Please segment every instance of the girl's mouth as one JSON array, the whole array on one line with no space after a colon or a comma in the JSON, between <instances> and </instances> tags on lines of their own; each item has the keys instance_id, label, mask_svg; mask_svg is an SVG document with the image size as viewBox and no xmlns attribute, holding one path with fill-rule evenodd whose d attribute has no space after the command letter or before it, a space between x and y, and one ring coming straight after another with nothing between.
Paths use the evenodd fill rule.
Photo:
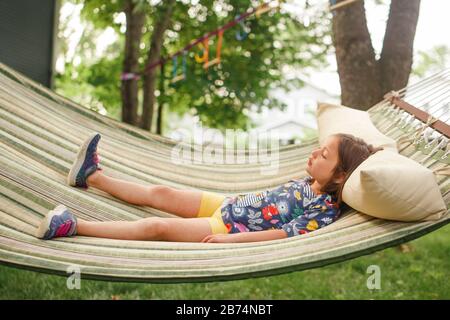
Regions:
<instances>
[{"instance_id":1,"label":"girl's mouth","mask_svg":"<svg viewBox=\"0 0 450 320\"><path fill-rule=\"evenodd\" d=\"M308 164L307 162L308 166L311 166L312 163L310 157L308 160Z\"/></svg>"}]
</instances>

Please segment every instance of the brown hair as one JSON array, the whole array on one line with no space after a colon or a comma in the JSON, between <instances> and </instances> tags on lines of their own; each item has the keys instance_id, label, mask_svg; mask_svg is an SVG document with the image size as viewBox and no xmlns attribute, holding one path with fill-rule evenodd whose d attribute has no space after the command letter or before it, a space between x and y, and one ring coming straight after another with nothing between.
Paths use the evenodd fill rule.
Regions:
<instances>
[{"instance_id":1,"label":"brown hair","mask_svg":"<svg viewBox=\"0 0 450 320\"><path fill-rule=\"evenodd\" d=\"M338 162L330 179L319 191L327 193L337 198L337 203L340 207L342 203L342 192L344 184L355 169L365 160L371 155L383 149L382 147L375 147L372 145L367 143L362 139L349 134L339 133L331 135L339 138L338 157ZM337 177L344 172L344 179L342 183L336 183L332 181Z\"/></svg>"}]
</instances>

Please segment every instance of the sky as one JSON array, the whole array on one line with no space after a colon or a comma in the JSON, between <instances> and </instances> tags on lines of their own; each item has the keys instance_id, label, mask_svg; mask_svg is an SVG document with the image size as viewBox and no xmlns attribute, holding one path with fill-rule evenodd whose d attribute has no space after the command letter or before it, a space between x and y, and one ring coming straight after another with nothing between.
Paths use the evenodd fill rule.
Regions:
<instances>
[{"instance_id":1,"label":"sky","mask_svg":"<svg viewBox=\"0 0 450 320\"><path fill-rule=\"evenodd\" d=\"M416 56L418 51L428 51L438 45L446 45L450 47L450 37L447 32L450 30L450 0L422 0L421 3L419 19L417 27L414 45L414 52ZM378 54L381 50L389 8L390 0L384 0L385 5L376 5L374 0L365 0L366 15L373 45ZM336 61L334 55L328 56L329 67L323 70L314 70L314 72L309 78L312 83L321 87L334 94L340 94L339 79L337 73ZM79 16L80 6L74 6L66 2L61 11L60 20L70 19L69 26L73 29L70 38L69 51L68 56L70 57L76 53L76 46L81 34ZM115 41L116 38L112 28L106 30L98 42L97 54L101 55L105 47ZM287 0L286 2L293 5L289 6L289 10L301 10L302 4L305 0ZM321 1L311 2L327 11L328 1L322 0ZM58 58L56 67L57 71L62 72L63 61ZM124 15L119 15L115 20L124 22ZM447 63L447 67L450 67L450 59ZM74 63L78 63L75 59Z\"/></svg>"},{"instance_id":2,"label":"sky","mask_svg":"<svg viewBox=\"0 0 450 320\"><path fill-rule=\"evenodd\" d=\"M430 49L434 46L440 44L450 45L450 36L444 34L445 30L450 30L450 22L449 18L450 8L450 0L422 0L414 45L415 49L426 50ZM378 51L381 49L385 26L388 16L388 6L378 6L374 5L374 1L366 0L365 4L369 30L372 36L372 40L374 45Z\"/></svg>"}]
</instances>

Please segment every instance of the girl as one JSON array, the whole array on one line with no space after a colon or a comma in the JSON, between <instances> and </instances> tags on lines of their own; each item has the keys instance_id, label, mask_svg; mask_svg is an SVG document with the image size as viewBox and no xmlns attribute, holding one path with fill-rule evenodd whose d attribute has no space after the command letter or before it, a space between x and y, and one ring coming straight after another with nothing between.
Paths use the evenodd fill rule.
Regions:
<instances>
[{"instance_id":1,"label":"girl","mask_svg":"<svg viewBox=\"0 0 450 320\"><path fill-rule=\"evenodd\" d=\"M344 183L356 167L372 154L382 149L367 144L361 139L349 134L337 134L329 136L322 147L312 152L306 167L307 177L299 180L292 180L274 189L258 193L225 197L215 193L192 190L179 190L163 185L146 186L116 179L105 175L99 165L97 150L100 134L96 133L87 139L80 149L68 176L68 185L84 188L92 187L97 188L131 204L148 206L174 214L182 218L165 218L153 217L132 221L92 222L78 219L63 205L59 205L48 213L39 226L37 233L37 238L50 239L57 237L78 235L129 240L156 240L190 242L249 242L280 239L310 232L336 221L341 212L343 202L341 196Z\"/></svg>"}]
</instances>

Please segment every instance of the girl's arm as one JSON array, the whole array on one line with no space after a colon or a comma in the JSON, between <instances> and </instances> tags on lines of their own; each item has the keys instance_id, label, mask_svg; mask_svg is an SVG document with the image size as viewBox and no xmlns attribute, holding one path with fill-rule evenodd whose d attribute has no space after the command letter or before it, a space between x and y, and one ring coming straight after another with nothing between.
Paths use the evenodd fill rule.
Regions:
<instances>
[{"instance_id":1,"label":"girl's arm","mask_svg":"<svg viewBox=\"0 0 450 320\"><path fill-rule=\"evenodd\" d=\"M201 242L220 243L224 243L249 242L253 242L273 240L285 238L287 237L287 233L283 230L270 230L250 232L246 232L231 234L218 234L210 235L204 238Z\"/></svg>"}]
</instances>

